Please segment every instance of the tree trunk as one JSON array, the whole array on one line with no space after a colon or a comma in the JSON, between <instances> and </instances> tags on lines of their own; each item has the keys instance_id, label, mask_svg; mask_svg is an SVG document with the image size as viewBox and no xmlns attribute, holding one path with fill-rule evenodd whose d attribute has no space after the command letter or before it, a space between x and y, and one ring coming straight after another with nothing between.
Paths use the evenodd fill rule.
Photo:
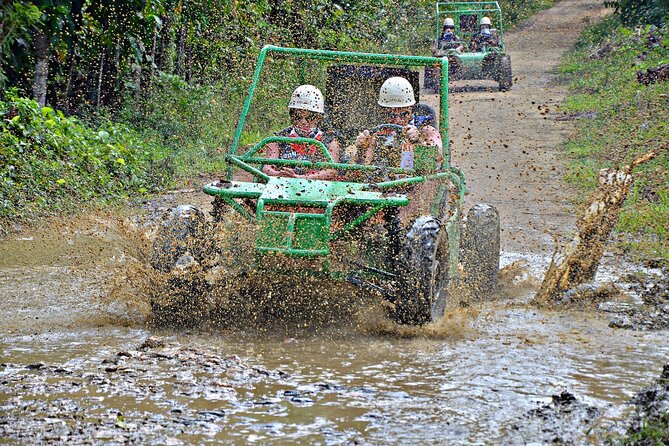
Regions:
<instances>
[{"instance_id":1,"label":"tree trunk","mask_svg":"<svg viewBox=\"0 0 669 446\"><path fill-rule=\"evenodd\" d=\"M65 92L64 110L63 110L66 115L70 115L70 99L72 95L72 79L74 75L74 68L76 63L77 53L77 47L73 46L68 56L69 60L68 65L68 71Z\"/></svg>"},{"instance_id":2,"label":"tree trunk","mask_svg":"<svg viewBox=\"0 0 669 446\"><path fill-rule=\"evenodd\" d=\"M184 61L185 53L186 27L184 24L184 17L185 11L187 4L187 0L183 0L182 7L179 16L180 23L178 44L177 57L177 74L183 76L185 71Z\"/></svg>"},{"instance_id":3,"label":"tree trunk","mask_svg":"<svg viewBox=\"0 0 669 446\"><path fill-rule=\"evenodd\" d=\"M100 54L100 65L98 81L96 99L96 110L99 109L101 98L102 83L104 70L105 56L105 51L103 48Z\"/></svg>"},{"instance_id":4,"label":"tree trunk","mask_svg":"<svg viewBox=\"0 0 669 446\"><path fill-rule=\"evenodd\" d=\"M36 100L41 106L45 106L46 101L48 72L49 50L49 38L43 30L40 30L35 33L34 38L35 70L33 94Z\"/></svg>"},{"instance_id":5,"label":"tree trunk","mask_svg":"<svg viewBox=\"0 0 669 446\"><path fill-rule=\"evenodd\" d=\"M181 26L179 33L179 38L177 58L177 74L182 75L183 77L184 71L184 60L185 44L185 40L186 34L185 27Z\"/></svg>"},{"instance_id":6,"label":"tree trunk","mask_svg":"<svg viewBox=\"0 0 669 446\"><path fill-rule=\"evenodd\" d=\"M68 48L67 65L68 67L65 91L65 98L63 106L64 112L67 115L71 114L70 113L71 100L73 96L73 79L75 75L75 68L78 61L78 51L79 37L82 27L83 5L85 0L72 0L71 5L70 13L73 26L70 42Z\"/></svg>"},{"instance_id":7,"label":"tree trunk","mask_svg":"<svg viewBox=\"0 0 669 446\"><path fill-rule=\"evenodd\" d=\"M192 60L193 46L191 45L187 45L186 48L186 66L185 79L189 84L192 78Z\"/></svg>"},{"instance_id":8,"label":"tree trunk","mask_svg":"<svg viewBox=\"0 0 669 446\"><path fill-rule=\"evenodd\" d=\"M157 41L158 33L157 26L154 30L152 46L151 59L151 64L150 75L149 84L154 75L154 71L157 67L156 61L157 55Z\"/></svg>"}]
</instances>

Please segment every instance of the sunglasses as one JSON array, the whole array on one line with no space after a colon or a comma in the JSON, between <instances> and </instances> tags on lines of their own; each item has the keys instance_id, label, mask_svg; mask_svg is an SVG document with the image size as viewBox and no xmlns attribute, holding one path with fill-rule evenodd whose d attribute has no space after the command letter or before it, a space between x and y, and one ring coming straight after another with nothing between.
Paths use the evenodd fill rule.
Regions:
<instances>
[{"instance_id":1,"label":"sunglasses","mask_svg":"<svg viewBox=\"0 0 669 446\"><path fill-rule=\"evenodd\" d=\"M293 120L297 121L301 121L303 120L309 122L313 122L319 120L322 116L319 114L314 112L304 111L300 111L294 110L296 111L291 111L290 115Z\"/></svg>"},{"instance_id":2,"label":"sunglasses","mask_svg":"<svg viewBox=\"0 0 669 446\"><path fill-rule=\"evenodd\" d=\"M447 26L449 25L445 26L445 30L446 29L454 30L456 28L453 26Z\"/></svg>"},{"instance_id":3,"label":"sunglasses","mask_svg":"<svg viewBox=\"0 0 669 446\"><path fill-rule=\"evenodd\" d=\"M387 115L390 118L405 118L411 116L411 112L409 111L404 111L400 112L388 112Z\"/></svg>"}]
</instances>

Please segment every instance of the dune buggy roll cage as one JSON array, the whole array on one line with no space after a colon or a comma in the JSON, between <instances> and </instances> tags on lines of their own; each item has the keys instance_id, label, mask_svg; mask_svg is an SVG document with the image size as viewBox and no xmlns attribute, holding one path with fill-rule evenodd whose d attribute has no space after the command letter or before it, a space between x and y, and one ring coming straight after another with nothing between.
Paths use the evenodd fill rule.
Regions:
<instances>
[{"instance_id":1,"label":"dune buggy roll cage","mask_svg":"<svg viewBox=\"0 0 669 446\"><path fill-rule=\"evenodd\" d=\"M468 38L479 32L480 19L485 16L491 18L493 28L497 30L499 41L499 48L503 51L504 48L503 35L502 14L501 9L497 1L484 1L480 2L436 2L436 29L435 40L437 42L442 32L442 25L444 17L448 16L454 19L456 33L462 38ZM476 26L472 28L467 26L470 22ZM462 20L470 17L476 20Z\"/></svg>"},{"instance_id":2,"label":"dune buggy roll cage","mask_svg":"<svg viewBox=\"0 0 669 446\"><path fill-rule=\"evenodd\" d=\"M280 142L279 137L272 137L262 140L242 156L237 156L237 151L243 130L254 96L266 58L271 53L295 56L303 62L303 73L307 60L327 61L345 63L389 65L399 66L408 68L413 67L438 66L442 67L440 103L440 131L444 145L444 157L450 165L450 154L448 147L448 61L444 59L431 57L336 51L294 48L289 48L267 45L261 49L248 93L242 109L231 147L228 153L229 161L248 171L249 170L238 163L258 152L262 147L271 142ZM317 168L334 168L348 170L371 170L375 167L350 164L343 164L332 163L332 159L326 149L324 154L329 162L327 166L322 163ZM263 164L278 164L299 166L308 164L291 164L297 161L276 160L264 159ZM318 145L323 151L321 142L306 138L302 141L291 137L290 142L305 142ZM228 170L228 179L231 179L232 171Z\"/></svg>"}]
</instances>

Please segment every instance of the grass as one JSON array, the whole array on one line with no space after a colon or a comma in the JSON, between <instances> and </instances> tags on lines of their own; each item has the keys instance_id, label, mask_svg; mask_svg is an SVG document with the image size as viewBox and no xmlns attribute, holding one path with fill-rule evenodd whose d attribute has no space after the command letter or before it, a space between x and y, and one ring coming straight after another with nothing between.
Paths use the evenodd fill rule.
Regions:
<instances>
[{"instance_id":1,"label":"grass","mask_svg":"<svg viewBox=\"0 0 669 446\"><path fill-rule=\"evenodd\" d=\"M560 74L570 87L570 95L562 105L562 110L576 117L577 130L565 149L571 160L565 179L588 193L596 188L599 169L624 165L640 155L669 140L669 82L659 82L646 86L637 82L636 72L669 63L669 29L649 27L634 30L622 27L613 15L585 29L572 54L559 67ZM654 160L640 167L637 172L636 181L621 213L617 228L624 241L621 245L633 257L669 260L669 155L666 151Z\"/></svg>"},{"instance_id":2,"label":"grass","mask_svg":"<svg viewBox=\"0 0 669 446\"><path fill-rule=\"evenodd\" d=\"M641 421L639 427L630 428L627 433L618 437L608 439L607 444L618 446L647 445L650 446L661 446L669 444L669 413L664 415Z\"/></svg>"},{"instance_id":3,"label":"grass","mask_svg":"<svg viewBox=\"0 0 669 446\"><path fill-rule=\"evenodd\" d=\"M12 220L31 220L38 216L59 214L64 211L71 212L85 203L110 203L162 189L168 182L173 170L170 160L166 155L163 147L124 126L107 122L93 128L74 118L67 118L60 112L47 107L41 107L33 100L13 97L6 101L0 101L0 227Z\"/></svg>"}]
</instances>

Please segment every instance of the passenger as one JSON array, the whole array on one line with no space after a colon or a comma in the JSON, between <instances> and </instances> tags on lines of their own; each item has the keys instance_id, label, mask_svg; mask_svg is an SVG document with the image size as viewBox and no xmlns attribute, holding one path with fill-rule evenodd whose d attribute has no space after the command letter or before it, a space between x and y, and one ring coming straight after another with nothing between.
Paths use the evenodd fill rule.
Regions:
<instances>
[{"instance_id":1,"label":"passenger","mask_svg":"<svg viewBox=\"0 0 669 446\"><path fill-rule=\"evenodd\" d=\"M391 77L384 82L379 93L378 104L383 110L385 114L385 123L403 126L400 135L396 129L382 129L376 132L365 130L356 137L356 146L363 150L363 164L412 169L414 162L414 145L434 146L438 147L438 164L442 159L442 142L440 134L431 124L417 127L411 123L414 116L414 107L416 103L413 88L407 79L400 77ZM381 146L377 146L377 138L381 136L385 137L385 143ZM399 141L404 143L397 145L388 141Z\"/></svg>"},{"instance_id":2,"label":"passenger","mask_svg":"<svg viewBox=\"0 0 669 446\"><path fill-rule=\"evenodd\" d=\"M292 125L278 132L276 136L313 138L324 143L334 161L338 163L339 146L337 141L332 133L321 130L319 126L324 117L324 99L320 90L312 85L301 85L293 91L288 107ZM323 162L327 161L320 148L314 144L286 143L267 143L265 154L267 158L272 158L290 160L302 160L316 162ZM302 167L284 167L273 165L265 165L262 170L268 175L286 177L327 180L336 179L337 171L333 169L317 170L307 170Z\"/></svg>"},{"instance_id":3,"label":"passenger","mask_svg":"<svg viewBox=\"0 0 669 446\"><path fill-rule=\"evenodd\" d=\"M480 31L472 37L471 43L473 51L482 51L486 46L490 47L499 46L499 41L496 35L493 34L491 30L491 19L487 17L482 17L480 24Z\"/></svg>"},{"instance_id":4,"label":"passenger","mask_svg":"<svg viewBox=\"0 0 669 446\"><path fill-rule=\"evenodd\" d=\"M455 26L454 21L451 17L446 17L443 23L443 30L441 35L438 40L438 49L454 49L459 53L464 50L464 46L460 37L455 34Z\"/></svg>"}]
</instances>

